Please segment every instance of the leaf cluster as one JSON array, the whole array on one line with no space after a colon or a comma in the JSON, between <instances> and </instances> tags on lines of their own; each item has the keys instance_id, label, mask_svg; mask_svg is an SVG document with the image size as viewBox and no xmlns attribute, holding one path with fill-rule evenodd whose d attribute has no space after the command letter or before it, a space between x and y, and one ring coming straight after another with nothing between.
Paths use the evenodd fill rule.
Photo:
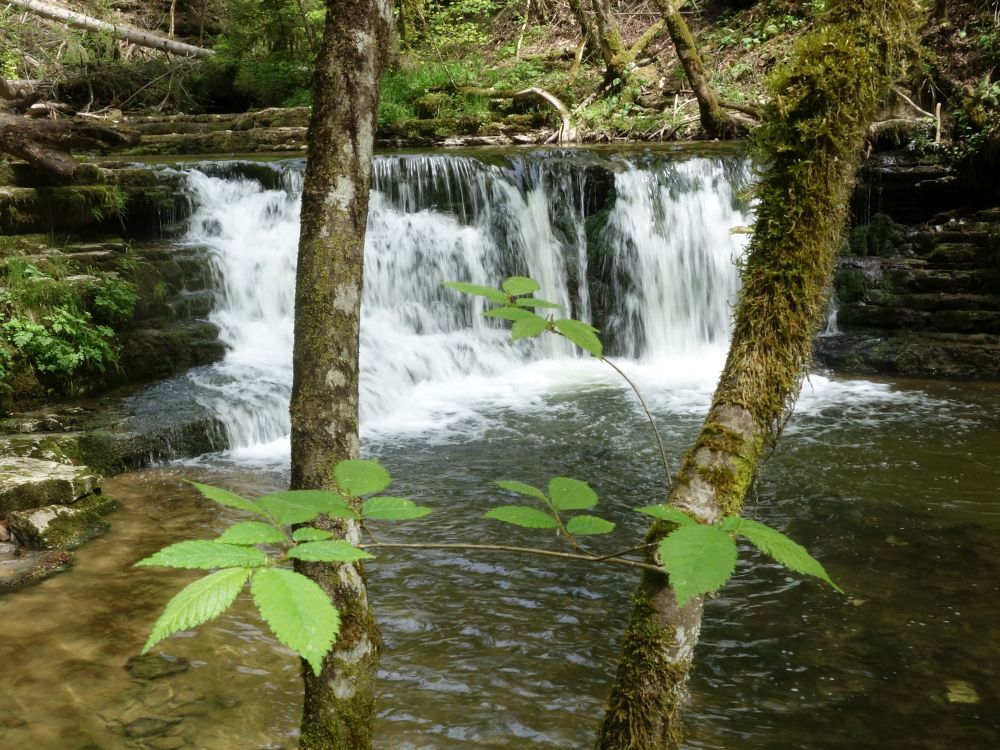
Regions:
<instances>
[{"instance_id":1,"label":"leaf cluster","mask_svg":"<svg viewBox=\"0 0 1000 750\"><path fill-rule=\"evenodd\" d=\"M323 659L334 643L340 628L340 613L323 590L311 579L284 566L292 560L349 564L375 558L370 552L311 524L322 516L356 521L403 521L423 517L432 511L408 499L378 494L387 489L393 480L377 460L346 460L334 467L334 490L291 490L272 493L253 500L220 488L191 482L202 495L215 503L244 512L253 519L237 522L213 540L188 540L173 544L136 563L136 565L208 570L216 571L186 586L166 605L143 648L143 654L168 636L215 619L230 607L248 582L252 600L278 640L297 653L319 674Z\"/></svg>"},{"instance_id":2,"label":"leaf cluster","mask_svg":"<svg viewBox=\"0 0 1000 750\"><path fill-rule=\"evenodd\" d=\"M535 280L521 276L513 276L505 280L499 289L463 282L446 281L443 285L458 292L481 297L499 306L483 311L483 317L512 321L512 341L539 336L546 331L560 335L598 359L603 356L603 346L597 334L597 329L584 322L570 318L557 318L538 314L535 310L563 310L559 304L532 295L541 288Z\"/></svg>"}]
</instances>

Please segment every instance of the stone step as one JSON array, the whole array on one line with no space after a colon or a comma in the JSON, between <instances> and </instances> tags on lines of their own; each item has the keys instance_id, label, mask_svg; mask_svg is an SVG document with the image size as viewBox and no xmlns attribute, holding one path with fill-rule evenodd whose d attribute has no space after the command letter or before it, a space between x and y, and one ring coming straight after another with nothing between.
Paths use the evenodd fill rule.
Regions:
<instances>
[{"instance_id":1,"label":"stone step","mask_svg":"<svg viewBox=\"0 0 1000 750\"><path fill-rule=\"evenodd\" d=\"M7 456L0 459L0 516L4 517L11 512L51 505L70 505L100 489L102 479L101 475L89 467L71 465L55 461L23 457Z\"/></svg>"}]
</instances>

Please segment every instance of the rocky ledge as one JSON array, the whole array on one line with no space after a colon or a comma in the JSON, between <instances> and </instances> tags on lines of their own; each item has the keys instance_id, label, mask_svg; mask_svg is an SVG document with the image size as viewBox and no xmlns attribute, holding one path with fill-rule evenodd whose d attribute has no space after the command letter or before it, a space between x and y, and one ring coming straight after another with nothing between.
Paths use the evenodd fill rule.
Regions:
<instances>
[{"instance_id":1,"label":"rocky ledge","mask_svg":"<svg viewBox=\"0 0 1000 750\"><path fill-rule=\"evenodd\" d=\"M969 211L957 210L941 214L924 223L908 226L896 224L882 213L872 217L870 224L854 229L836 275L837 333L816 339L817 361L838 370L864 374L890 374L919 377L996 380L1000 374L1000 207Z\"/></svg>"}]
</instances>

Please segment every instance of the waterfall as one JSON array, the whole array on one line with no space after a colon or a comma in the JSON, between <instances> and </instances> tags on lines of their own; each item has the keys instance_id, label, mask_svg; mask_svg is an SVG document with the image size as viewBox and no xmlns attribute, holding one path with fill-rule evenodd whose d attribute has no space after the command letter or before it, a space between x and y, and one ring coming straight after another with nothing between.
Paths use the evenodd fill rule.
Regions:
<instances>
[{"instance_id":1,"label":"waterfall","mask_svg":"<svg viewBox=\"0 0 1000 750\"><path fill-rule=\"evenodd\" d=\"M477 418L485 407L531 400L556 383L596 378L567 342L554 336L510 345L505 323L480 317L484 301L461 297L439 283L445 279L497 286L507 275L530 275L543 286L538 295L558 303L575 317L603 325L608 352L641 362L709 360L715 372L728 335L730 303L737 286L736 258L743 242L729 230L748 221L738 190L749 179L746 164L739 159L605 156L584 150L555 150L493 157L401 154L375 158L366 250L361 337L361 418L363 431L432 430L457 420ZM254 179L217 165L187 171L187 185L195 210L184 242L208 248L214 261L218 301L212 317L229 352L221 363L191 373L200 400L222 418L234 448L250 456L287 453L295 265L302 162L273 164L274 179Z\"/></svg>"}]
</instances>

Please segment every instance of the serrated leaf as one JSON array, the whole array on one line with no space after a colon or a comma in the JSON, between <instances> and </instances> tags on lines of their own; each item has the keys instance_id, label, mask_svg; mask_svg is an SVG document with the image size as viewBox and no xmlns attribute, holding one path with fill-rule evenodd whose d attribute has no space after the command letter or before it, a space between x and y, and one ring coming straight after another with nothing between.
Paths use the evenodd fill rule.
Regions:
<instances>
[{"instance_id":1,"label":"serrated leaf","mask_svg":"<svg viewBox=\"0 0 1000 750\"><path fill-rule=\"evenodd\" d=\"M636 508L636 512L640 512L658 519L675 523L681 525L693 525L699 523L679 509L668 505L651 505L642 507Z\"/></svg>"},{"instance_id":2,"label":"serrated leaf","mask_svg":"<svg viewBox=\"0 0 1000 750\"><path fill-rule=\"evenodd\" d=\"M541 287L536 281L528 277L518 276L513 276L505 280L502 284L502 289L508 294L514 296L526 295L539 290Z\"/></svg>"},{"instance_id":3,"label":"serrated leaf","mask_svg":"<svg viewBox=\"0 0 1000 750\"><path fill-rule=\"evenodd\" d=\"M838 592L843 593L842 589L832 581L820 562L810 555L807 549L779 531L759 522L748 519L741 519L736 532L745 537L759 549L789 569L803 574L815 576L826 582Z\"/></svg>"},{"instance_id":4,"label":"serrated leaf","mask_svg":"<svg viewBox=\"0 0 1000 750\"><path fill-rule=\"evenodd\" d=\"M547 497L541 490L531 485L515 480L503 480L495 482L501 488L521 495L533 497L547 503Z\"/></svg>"},{"instance_id":5,"label":"serrated leaf","mask_svg":"<svg viewBox=\"0 0 1000 750\"><path fill-rule=\"evenodd\" d=\"M318 541L332 538L333 534L327 531L309 526L305 526L297 529L293 531L292 536L293 540L297 542Z\"/></svg>"},{"instance_id":6,"label":"serrated leaf","mask_svg":"<svg viewBox=\"0 0 1000 750\"><path fill-rule=\"evenodd\" d=\"M227 568L207 575L188 585L172 598L154 625L153 629L142 650L143 655L160 641L174 633L192 628L215 618L231 606L253 571L247 568Z\"/></svg>"},{"instance_id":7,"label":"serrated leaf","mask_svg":"<svg viewBox=\"0 0 1000 750\"><path fill-rule=\"evenodd\" d=\"M345 500L335 493L321 490L295 490L269 494L256 501L278 524L287 525L309 522L324 514L337 518L357 518L356 514L348 508Z\"/></svg>"},{"instance_id":8,"label":"serrated leaf","mask_svg":"<svg viewBox=\"0 0 1000 750\"><path fill-rule=\"evenodd\" d=\"M433 509L423 506L418 506L410 499L386 496L379 496L365 501L362 506L362 514L364 518L372 520L404 521L422 517L431 513Z\"/></svg>"},{"instance_id":9,"label":"serrated leaf","mask_svg":"<svg viewBox=\"0 0 1000 750\"><path fill-rule=\"evenodd\" d=\"M232 545L209 540L190 540L171 545L136 563L135 566L158 566L191 569L204 569L238 567L259 567L267 564L268 558L264 552L256 548Z\"/></svg>"},{"instance_id":10,"label":"serrated leaf","mask_svg":"<svg viewBox=\"0 0 1000 750\"><path fill-rule=\"evenodd\" d=\"M615 527L614 523L598 517L590 515L580 515L570 519L566 525L566 529L570 534L579 536L588 535L596 535L610 533Z\"/></svg>"},{"instance_id":11,"label":"serrated leaf","mask_svg":"<svg viewBox=\"0 0 1000 750\"><path fill-rule=\"evenodd\" d=\"M333 562L349 563L365 559L374 559L375 556L343 540L338 539L309 542L298 545L290 549L287 556L306 561Z\"/></svg>"},{"instance_id":12,"label":"serrated leaf","mask_svg":"<svg viewBox=\"0 0 1000 750\"><path fill-rule=\"evenodd\" d=\"M597 357L601 357L603 353L603 346L596 333L596 329L585 323L572 319L563 319L554 321L554 326L562 335L573 343Z\"/></svg>"},{"instance_id":13,"label":"serrated leaf","mask_svg":"<svg viewBox=\"0 0 1000 750\"><path fill-rule=\"evenodd\" d=\"M526 309L513 307L507 307L493 308L482 313L484 317L499 318L516 322L522 320L536 319L545 321L544 318Z\"/></svg>"},{"instance_id":14,"label":"serrated leaf","mask_svg":"<svg viewBox=\"0 0 1000 750\"><path fill-rule=\"evenodd\" d=\"M392 480L387 470L375 459L340 461L334 469L334 477L340 489L354 497L359 497L383 491L391 484Z\"/></svg>"},{"instance_id":15,"label":"serrated leaf","mask_svg":"<svg viewBox=\"0 0 1000 750\"><path fill-rule=\"evenodd\" d=\"M699 524L678 527L660 542L658 549L659 558L667 572L679 606L683 606L691 597L718 590L727 582L734 572L737 559L737 549L730 535L719 527Z\"/></svg>"},{"instance_id":16,"label":"serrated leaf","mask_svg":"<svg viewBox=\"0 0 1000 750\"><path fill-rule=\"evenodd\" d=\"M259 515L266 515L254 502L234 493L220 488L191 481L187 482L195 487L203 496L212 501L221 505L242 510Z\"/></svg>"},{"instance_id":17,"label":"serrated leaf","mask_svg":"<svg viewBox=\"0 0 1000 750\"><path fill-rule=\"evenodd\" d=\"M549 496L554 507L558 510L580 510L594 507L598 502L598 497L596 493L586 482L566 477L556 477L551 479L548 485Z\"/></svg>"},{"instance_id":18,"label":"serrated leaf","mask_svg":"<svg viewBox=\"0 0 1000 750\"><path fill-rule=\"evenodd\" d=\"M454 282L446 281L441 284L458 292L475 296L481 296L498 303L504 304L509 301L509 297L498 289L464 282Z\"/></svg>"},{"instance_id":19,"label":"serrated leaf","mask_svg":"<svg viewBox=\"0 0 1000 750\"><path fill-rule=\"evenodd\" d=\"M558 524L554 517L538 509L525 506L502 506L490 510L485 514L485 518L490 518L525 528L542 529L558 528Z\"/></svg>"},{"instance_id":20,"label":"serrated leaf","mask_svg":"<svg viewBox=\"0 0 1000 750\"><path fill-rule=\"evenodd\" d=\"M544 299L533 297L523 297L515 300L514 303L517 307L526 308L563 309L563 306L557 303Z\"/></svg>"},{"instance_id":21,"label":"serrated leaf","mask_svg":"<svg viewBox=\"0 0 1000 750\"><path fill-rule=\"evenodd\" d=\"M261 522L250 521L235 524L226 529L215 541L235 545L252 545L266 543L279 543L285 540L284 534L276 528L268 524Z\"/></svg>"},{"instance_id":22,"label":"serrated leaf","mask_svg":"<svg viewBox=\"0 0 1000 750\"><path fill-rule=\"evenodd\" d=\"M340 624L339 613L323 590L307 577L293 571L279 568L270 568L255 574L251 587L251 594L263 618L268 624L277 639L289 648L298 653L309 663L316 675L320 675L323 658L330 650L339 632Z\"/></svg>"},{"instance_id":23,"label":"serrated leaf","mask_svg":"<svg viewBox=\"0 0 1000 750\"><path fill-rule=\"evenodd\" d=\"M538 315L534 317L522 319L514 322L511 331L513 341L536 336L542 333L548 325L548 321Z\"/></svg>"}]
</instances>

